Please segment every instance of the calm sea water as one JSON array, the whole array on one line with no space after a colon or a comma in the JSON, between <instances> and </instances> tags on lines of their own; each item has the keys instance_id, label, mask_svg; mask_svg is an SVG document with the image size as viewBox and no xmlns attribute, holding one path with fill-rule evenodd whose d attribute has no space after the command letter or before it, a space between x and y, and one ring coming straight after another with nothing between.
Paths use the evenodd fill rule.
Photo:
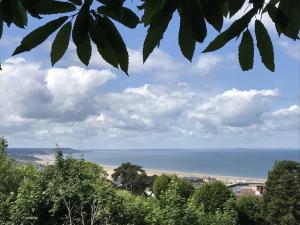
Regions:
<instances>
[{"instance_id":1,"label":"calm sea water","mask_svg":"<svg viewBox=\"0 0 300 225\"><path fill-rule=\"evenodd\" d=\"M129 162L143 166L144 168L188 172L195 172L220 175L262 178L266 178L269 170L271 169L276 160L289 160L300 161L300 150L270 149L258 150L260 149L236 149L232 150L224 149L150 149L136 150L102 150L84 151L83 155L85 159L105 165L110 165L117 166L125 162Z\"/></svg>"}]
</instances>

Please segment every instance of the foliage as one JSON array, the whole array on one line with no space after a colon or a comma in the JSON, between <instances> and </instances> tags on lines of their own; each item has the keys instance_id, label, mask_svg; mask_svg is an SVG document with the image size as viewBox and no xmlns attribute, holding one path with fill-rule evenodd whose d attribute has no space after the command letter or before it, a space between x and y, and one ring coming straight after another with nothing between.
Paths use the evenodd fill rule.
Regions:
<instances>
[{"instance_id":1,"label":"foliage","mask_svg":"<svg viewBox=\"0 0 300 225\"><path fill-rule=\"evenodd\" d=\"M129 191L124 189L116 189L101 166L81 159L75 159L70 156L65 157L58 147L55 164L40 168L27 164L23 164L14 160L6 154L7 144L6 139L1 139L1 148L6 150L0 154L0 224L11 225L81 225L101 225L105 224L116 225L222 225L253 224L257 225L264 224L294 225L299 224L299 163L291 161L284 161L276 163L268 178L267 185L267 190L263 198L249 197L244 197L236 201L226 186L219 182L202 185L193 195L189 184L174 176L161 175L155 180L157 197L133 194ZM145 172L141 167L129 164L120 167L121 174L126 176L128 182L130 174L134 177Z\"/></svg>"},{"instance_id":2,"label":"foliage","mask_svg":"<svg viewBox=\"0 0 300 225\"><path fill-rule=\"evenodd\" d=\"M153 195L154 193L155 197L160 198L161 194L163 194L168 189L170 184L172 180L175 180L177 183L178 187L178 191L181 197L187 199L193 194L194 190L194 188L192 184L186 181L181 179L175 175L172 175L162 174L155 179L153 185Z\"/></svg>"},{"instance_id":3,"label":"foliage","mask_svg":"<svg viewBox=\"0 0 300 225\"><path fill-rule=\"evenodd\" d=\"M266 185L266 192L263 197L264 197L265 210L267 222L270 224L287 225L295 225L300 223L300 209L299 205L300 199L300 163L293 161L279 161L275 163L273 169L268 173L268 179Z\"/></svg>"},{"instance_id":4,"label":"foliage","mask_svg":"<svg viewBox=\"0 0 300 225\"><path fill-rule=\"evenodd\" d=\"M239 216L239 221L240 225L264 225L265 223L263 213L263 203L262 198L254 196L244 196L237 200L237 205Z\"/></svg>"},{"instance_id":5,"label":"foliage","mask_svg":"<svg viewBox=\"0 0 300 225\"><path fill-rule=\"evenodd\" d=\"M211 183L206 183L196 190L193 199L193 200L197 206L203 204L205 211L206 212L213 213L217 211L218 210L223 210L225 206L225 204L229 199L234 198L232 191L227 188L222 182L218 181L215 181Z\"/></svg>"},{"instance_id":6,"label":"foliage","mask_svg":"<svg viewBox=\"0 0 300 225\"><path fill-rule=\"evenodd\" d=\"M113 180L115 184L119 187L132 192L134 194L140 194L144 193L145 189L152 186L152 182L151 184L152 179L151 178L147 176L146 172L142 168L141 166L130 164L132 163L123 163L123 164L114 170L115 171L112 175Z\"/></svg>"},{"instance_id":7,"label":"foliage","mask_svg":"<svg viewBox=\"0 0 300 225\"><path fill-rule=\"evenodd\" d=\"M2 155L6 155L7 154L7 150L8 144L5 138L4 137L0 137L0 154Z\"/></svg>"},{"instance_id":8,"label":"foliage","mask_svg":"<svg viewBox=\"0 0 300 225\"><path fill-rule=\"evenodd\" d=\"M192 60L197 43L203 43L209 35L207 27L209 23L219 33L203 52L211 52L221 48L234 38L242 37L239 49L239 60L242 70L249 70L253 68L254 47L252 35L249 30L249 22L255 18L255 34L258 48L263 62L269 70L275 71L273 46L267 30L261 20L262 16L268 14L272 20L279 35L284 35L289 38L295 40L299 39L300 21L299 9L300 4L299 0L252 0L248 1L240 0L141 0L142 4L136 7L143 12L141 19L130 9L124 6L125 0L41 0L1 0L0 5L0 39L3 32L3 23L9 27L13 24L22 29L26 28L28 23L28 16L41 20L44 15L53 19L30 33L24 38L13 54L14 55L31 50L45 41L48 37L57 32L51 48L51 61L53 65L61 59L67 50L71 39L75 44L78 57L85 65L89 65L93 44L94 44L102 58L114 67L119 68L128 74L129 55L124 41L115 24L117 22L133 30L140 22L148 29L143 46L143 57L145 61L162 40L170 22L177 11L180 19L178 43L182 53L188 60ZM233 21L232 17L245 6L247 6L241 17ZM230 18L231 24L227 29L223 31L224 21Z\"/></svg>"}]
</instances>

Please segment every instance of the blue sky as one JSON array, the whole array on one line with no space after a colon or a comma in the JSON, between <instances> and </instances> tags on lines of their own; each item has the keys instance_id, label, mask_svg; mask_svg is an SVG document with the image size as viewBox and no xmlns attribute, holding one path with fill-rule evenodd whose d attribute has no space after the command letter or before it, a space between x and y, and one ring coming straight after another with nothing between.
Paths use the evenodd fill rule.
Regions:
<instances>
[{"instance_id":1,"label":"blue sky","mask_svg":"<svg viewBox=\"0 0 300 225\"><path fill-rule=\"evenodd\" d=\"M130 55L130 77L110 67L94 51L90 67L83 66L76 58L73 43L60 63L53 68L50 65L49 51L53 37L33 51L10 59L11 54L24 35L28 32L14 28L10 30L5 29L5 34L0 41L1 53L0 57L3 70L0 74L0 134L7 138L11 147L54 147L56 142L63 146L86 149L93 148L150 148L253 147L284 147L299 148L300 110L299 106L300 90L300 44L283 37L279 38L268 18L263 18L273 39L276 61L276 73L269 72L262 64L258 53L256 50L254 69L249 72L242 72L238 65L237 52L239 41L233 41L217 52L206 54L200 53L218 33L209 27L209 36L205 44L198 44L192 64L181 55L177 42L178 30L178 17L175 15L158 50L157 48L147 62L143 66L141 52L146 30L141 24L134 31L118 25L128 47ZM44 22L30 20L29 30Z\"/></svg>"}]
</instances>

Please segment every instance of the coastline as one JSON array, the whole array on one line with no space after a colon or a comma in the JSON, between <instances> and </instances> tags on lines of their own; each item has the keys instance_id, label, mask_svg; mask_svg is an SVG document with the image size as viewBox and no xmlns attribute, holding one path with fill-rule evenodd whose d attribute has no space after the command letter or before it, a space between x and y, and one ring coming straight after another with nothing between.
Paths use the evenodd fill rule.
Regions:
<instances>
[{"instance_id":1,"label":"coastline","mask_svg":"<svg viewBox=\"0 0 300 225\"><path fill-rule=\"evenodd\" d=\"M266 183L266 178L243 177L239 176L230 176L224 175L212 174L197 172L191 172L179 171L167 170L155 169L143 168L146 172L147 174L151 176L155 175L168 174L175 174L180 177L187 177L208 178L213 178L226 184L231 184L239 182L254 183ZM41 165L50 165L54 163L54 155L33 155L36 159L39 159L34 162ZM100 164L107 173L110 179L114 171L114 169L118 167L118 166Z\"/></svg>"},{"instance_id":2,"label":"coastline","mask_svg":"<svg viewBox=\"0 0 300 225\"><path fill-rule=\"evenodd\" d=\"M248 183L265 183L267 179L263 178L246 177L234 176L221 175L204 173L198 172L193 172L177 171L169 170L153 169L143 168L146 172L147 174L151 176L155 175L168 174L170 175L175 174L179 177L187 177L208 178L215 178L216 180L224 182L226 184L232 184L241 181ZM110 177L113 174L114 170L118 166L106 165L101 165Z\"/></svg>"}]
</instances>

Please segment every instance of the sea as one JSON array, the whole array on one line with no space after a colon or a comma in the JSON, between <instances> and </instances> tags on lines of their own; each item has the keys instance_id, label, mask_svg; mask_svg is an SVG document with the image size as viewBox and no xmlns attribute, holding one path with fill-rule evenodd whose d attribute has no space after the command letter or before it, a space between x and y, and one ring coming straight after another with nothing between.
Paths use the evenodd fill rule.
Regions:
<instances>
[{"instance_id":1,"label":"sea","mask_svg":"<svg viewBox=\"0 0 300 225\"><path fill-rule=\"evenodd\" d=\"M87 160L102 164L102 165L119 166L120 164L128 162L139 165L146 169L150 169L170 171L175 171L195 173L202 173L212 175L234 176L238 177L267 178L268 172L277 160L291 160L300 162L300 149L112 149L108 150L86 150L75 154L75 157L83 157Z\"/></svg>"}]
</instances>

